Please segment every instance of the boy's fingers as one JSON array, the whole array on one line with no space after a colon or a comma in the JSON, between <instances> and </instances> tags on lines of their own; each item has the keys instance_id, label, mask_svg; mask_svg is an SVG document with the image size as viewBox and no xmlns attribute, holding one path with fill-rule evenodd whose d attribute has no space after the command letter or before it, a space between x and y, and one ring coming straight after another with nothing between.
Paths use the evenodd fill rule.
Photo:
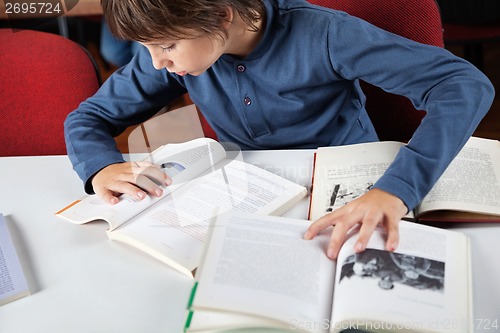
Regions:
<instances>
[{"instance_id":1,"label":"boy's fingers","mask_svg":"<svg viewBox=\"0 0 500 333\"><path fill-rule=\"evenodd\" d=\"M113 205L119 202L119 200L115 193L109 190L103 189L105 190L100 190L102 191L96 189L96 194L102 198L106 203Z\"/></svg>"},{"instance_id":2,"label":"boy's fingers","mask_svg":"<svg viewBox=\"0 0 500 333\"><path fill-rule=\"evenodd\" d=\"M359 232L357 241L354 247L355 252L361 252L365 250L368 242L370 238L378 224L383 221L383 214L367 214L363 219Z\"/></svg>"},{"instance_id":3,"label":"boy's fingers","mask_svg":"<svg viewBox=\"0 0 500 333\"><path fill-rule=\"evenodd\" d=\"M313 238L320 232L330 226L334 226L340 221L347 219L351 220L356 217L351 216L352 210L346 205L334 211L323 216L311 224L308 229L304 235L304 238L308 240Z\"/></svg>"},{"instance_id":4,"label":"boy's fingers","mask_svg":"<svg viewBox=\"0 0 500 333\"><path fill-rule=\"evenodd\" d=\"M388 236L387 237L386 246L386 250L392 252L396 250L399 244L399 219L398 221L394 221L387 223L386 227Z\"/></svg>"},{"instance_id":5,"label":"boy's fingers","mask_svg":"<svg viewBox=\"0 0 500 333\"><path fill-rule=\"evenodd\" d=\"M332 232L329 243L327 251L327 256L331 259L336 259L340 250L340 248L346 239L347 233L350 228L349 223L345 221L336 224Z\"/></svg>"},{"instance_id":6,"label":"boy's fingers","mask_svg":"<svg viewBox=\"0 0 500 333\"><path fill-rule=\"evenodd\" d=\"M310 225L308 229L304 235L304 239L308 240L313 238L320 232L330 226L335 226L332 231L327 251L327 256L332 259L336 259L341 246L345 240L348 232L352 227L360 221L356 214L351 214L345 209L341 208L333 212L322 217Z\"/></svg>"},{"instance_id":7,"label":"boy's fingers","mask_svg":"<svg viewBox=\"0 0 500 333\"><path fill-rule=\"evenodd\" d=\"M162 186L169 185L172 183L170 177L161 170L160 166L152 164L148 162L131 162L133 177L127 181L134 185L135 185L150 195L159 197L163 194L163 190Z\"/></svg>"},{"instance_id":8,"label":"boy's fingers","mask_svg":"<svg viewBox=\"0 0 500 333\"><path fill-rule=\"evenodd\" d=\"M155 196L160 196L163 194L163 190L161 186L159 186L157 182L149 177L145 175L142 174L137 176L135 183L139 188L145 191L149 194Z\"/></svg>"},{"instance_id":9,"label":"boy's fingers","mask_svg":"<svg viewBox=\"0 0 500 333\"><path fill-rule=\"evenodd\" d=\"M154 165L148 162L132 162L132 169L135 176L138 177L142 175L147 177L153 182L157 184L155 185L161 186L170 185L172 182L171 178L164 172L161 169L159 165Z\"/></svg>"},{"instance_id":10,"label":"boy's fingers","mask_svg":"<svg viewBox=\"0 0 500 333\"><path fill-rule=\"evenodd\" d=\"M304 235L304 239L309 240L315 237L318 233L326 228L335 224L335 217L330 213L320 218L311 224Z\"/></svg>"},{"instance_id":11,"label":"boy's fingers","mask_svg":"<svg viewBox=\"0 0 500 333\"><path fill-rule=\"evenodd\" d=\"M129 182L123 181L119 182L117 182L113 184L114 185L109 188L104 190L109 191L112 193L118 193L123 194L132 198L136 200L140 200L144 199L147 195L147 194L144 190L133 184ZM95 193L99 194L97 191ZM106 192L101 192L104 193Z\"/></svg>"}]
</instances>

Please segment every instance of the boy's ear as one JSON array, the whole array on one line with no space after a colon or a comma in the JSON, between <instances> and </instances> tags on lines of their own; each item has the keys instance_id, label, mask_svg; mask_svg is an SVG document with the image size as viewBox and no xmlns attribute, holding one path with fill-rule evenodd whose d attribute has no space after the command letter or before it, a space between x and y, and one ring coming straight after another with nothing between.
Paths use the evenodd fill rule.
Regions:
<instances>
[{"instance_id":1,"label":"boy's ear","mask_svg":"<svg viewBox=\"0 0 500 333\"><path fill-rule=\"evenodd\" d=\"M222 25L224 29L228 29L231 24L233 21L234 15L234 11L232 7L228 6L225 11L221 13L221 17L223 18L222 23Z\"/></svg>"}]
</instances>

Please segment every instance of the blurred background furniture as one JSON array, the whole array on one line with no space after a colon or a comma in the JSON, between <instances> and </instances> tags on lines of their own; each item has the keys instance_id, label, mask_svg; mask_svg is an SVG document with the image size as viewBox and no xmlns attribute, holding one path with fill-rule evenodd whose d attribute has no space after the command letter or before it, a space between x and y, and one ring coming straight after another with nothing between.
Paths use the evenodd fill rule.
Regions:
<instances>
[{"instance_id":1,"label":"blurred background furniture","mask_svg":"<svg viewBox=\"0 0 500 333\"><path fill-rule=\"evenodd\" d=\"M64 4L60 9L66 14L63 16L77 16L98 15L102 15L102 8L99 0L65 0L59 3ZM39 10L31 14L28 10L26 13L21 13L17 16L24 18L32 18L49 17L46 11L41 11ZM0 1L0 19L5 19L9 16L6 13L6 6L4 1ZM59 16L58 13L53 17ZM14 17L11 14L10 17ZM40 5L38 8L40 9Z\"/></svg>"},{"instance_id":2,"label":"blurred background furniture","mask_svg":"<svg viewBox=\"0 0 500 333\"><path fill-rule=\"evenodd\" d=\"M43 6L44 3L40 3L36 6L38 10L34 11L33 13L29 10L24 10L22 6L18 8L19 13L15 14L15 10L11 10L12 14L6 14L6 10L7 8L5 2L0 1L0 20L18 20L34 19L38 21L28 22L28 28L35 28L40 25L44 25L49 21L53 20L57 21L59 32L62 36L69 37L68 17L73 17L102 15L102 8L99 0L65 0L60 2L61 7L57 7L57 11L45 10ZM64 15L59 14L64 13Z\"/></svg>"},{"instance_id":3,"label":"blurred background furniture","mask_svg":"<svg viewBox=\"0 0 500 333\"><path fill-rule=\"evenodd\" d=\"M409 0L405 1L395 0L309 0L314 4L343 11L367 21L383 29L422 43L444 47L441 18L439 8L435 0ZM425 115L425 111L416 110L407 98L388 93L374 86L361 81L363 90L367 96L366 108L378 134L380 140L391 140L407 142L411 137Z\"/></svg>"},{"instance_id":4,"label":"blurred background furniture","mask_svg":"<svg viewBox=\"0 0 500 333\"><path fill-rule=\"evenodd\" d=\"M444 41L446 45L459 45L463 47L464 58L472 63L481 70L484 70L484 58L483 43L500 41L500 1L496 0L437 0L441 10L444 33Z\"/></svg>"},{"instance_id":5,"label":"blurred background furniture","mask_svg":"<svg viewBox=\"0 0 500 333\"><path fill-rule=\"evenodd\" d=\"M17 31L9 29L0 29L0 112L2 127L0 134L0 156L39 155L66 155L63 124L68 113L75 109L84 100L96 92L101 82L99 72L91 55L80 45L68 39L56 34L30 30Z\"/></svg>"}]
</instances>

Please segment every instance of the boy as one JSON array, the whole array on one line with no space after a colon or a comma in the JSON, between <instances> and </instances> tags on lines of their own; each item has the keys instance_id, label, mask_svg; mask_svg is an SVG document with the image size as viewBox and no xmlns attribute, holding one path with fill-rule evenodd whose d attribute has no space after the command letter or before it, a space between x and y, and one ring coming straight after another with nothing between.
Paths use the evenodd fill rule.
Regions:
<instances>
[{"instance_id":1,"label":"boy","mask_svg":"<svg viewBox=\"0 0 500 333\"><path fill-rule=\"evenodd\" d=\"M124 193L141 199L148 195L160 195L163 188L155 182L168 185L170 180L158 167L145 163L125 163L112 138L128 126L144 121L175 98L187 92L215 130L220 140L236 143L243 149L314 148L318 146L351 144L378 140L364 107L364 96L359 86L360 79L409 98L417 108L426 110L427 114L408 146L402 149L395 161L368 193L313 223L304 237L309 239L328 226L335 225L327 252L329 258L335 258L348 230L356 224L362 225L355 251L363 251L370 236L377 224L384 224L388 232L386 248L392 251L398 246L398 221L422 199L465 143L491 105L495 91L488 79L471 65L441 48L419 44L381 30L363 21L340 12L313 6L302 0L226 0L222 1L148 0L102 0L103 10L111 31L120 38L138 41L146 47L127 65L111 76L97 93L69 115L65 124L68 153L89 194L94 192L112 204L118 202L117 195Z\"/></svg>"}]
</instances>

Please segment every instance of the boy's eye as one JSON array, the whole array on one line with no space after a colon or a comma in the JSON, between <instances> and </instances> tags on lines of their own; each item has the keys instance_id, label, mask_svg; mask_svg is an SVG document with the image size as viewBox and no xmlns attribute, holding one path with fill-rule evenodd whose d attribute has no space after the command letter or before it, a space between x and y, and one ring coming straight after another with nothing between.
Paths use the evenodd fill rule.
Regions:
<instances>
[{"instance_id":1,"label":"boy's eye","mask_svg":"<svg viewBox=\"0 0 500 333\"><path fill-rule=\"evenodd\" d=\"M171 51L174 47L174 44L167 46L160 46L162 45L158 46L161 48L162 52L167 52Z\"/></svg>"}]
</instances>

